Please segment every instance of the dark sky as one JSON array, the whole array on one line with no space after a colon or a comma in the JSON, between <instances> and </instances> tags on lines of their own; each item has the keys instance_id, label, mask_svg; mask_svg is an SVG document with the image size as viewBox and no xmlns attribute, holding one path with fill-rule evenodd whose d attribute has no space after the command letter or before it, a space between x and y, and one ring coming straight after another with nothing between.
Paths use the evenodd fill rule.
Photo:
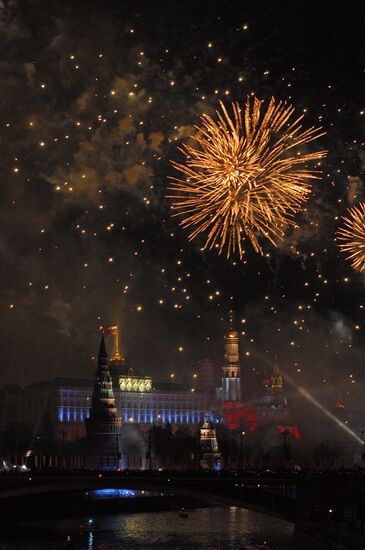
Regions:
<instances>
[{"instance_id":1,"label":"dark sky","mask_svg":"<svg viewBox=\"0 0 365 550\"><path fill-rule=\"evenodd\" d=\"M365 198L364 165L364 22L359 2L333 3L296 2L264 3L240 2L48 2L0 2L1 59L0 64L1 229L0 236L1 273L0 304L2 341L0 381L26 383L58 375L88 376L93 372L99 325L121 324L123 347L129 362L145 373L164 378L174 371L178 377L191 376L199 359L209 354L220 367L227 310L234 308L241 339L243 375L246 380L258 380L265 364L277 355L284 371L323 400L334 399L340 389L350 404L362 404L364 391L365 305L364 277L351 269L334 244L334 232L347 208ZM289 99L300 113L305 112L305 125L323 125L327 133L319 145L328 150L321 180L317 181L304 213L297 218L301 229L289 231L279 248L265 245L266 257L257 256L248 246L245 263L199 250L203 241L188 242L186 233L172 216L167 195L168 176L175 175L170 160L182 160L177 147L188 137L202 112L214 113L219 99L243 101L253 91L260 99Z\"/></svg>"}]
</instances>

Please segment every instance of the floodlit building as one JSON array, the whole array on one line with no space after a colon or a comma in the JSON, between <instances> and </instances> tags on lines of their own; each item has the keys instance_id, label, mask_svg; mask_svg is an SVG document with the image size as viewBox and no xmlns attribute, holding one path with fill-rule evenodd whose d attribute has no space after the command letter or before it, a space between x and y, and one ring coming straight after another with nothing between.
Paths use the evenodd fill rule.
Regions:
<instances>
[{"instance_id":1,"label":"floodlit building","mask_svg":"<svg viewBox=\"0 0 365 550\"><path fill-rule=\"evenodd\" d=\"M242 398L240 357L239 348L239 336L234 327L234 319L233 312L229 311L229 319L228 330L224 337L224 361L222 369L222 385L217 390L217 401L213 408L214 412L229 429L236 430L242 428L248 428L252 433L259 427L270 425L276 429L278 433L289 433L298 440L300 436L299 431L290 416L290 412L283 387L283 379L279 371L277 360L271 377L264 376L262 390L249 401Z\"/></svg>"},{"instance_id":2,"label":"floodlit building","mask_svg":"<svg viewBox=\"0 0 365 550\"><path fill-rule=\"evenodd\" d=\"M163 425L169 422L173 428L186 427L194 431L199 428L207 408L207 395L200 391L172 381L154 381L152 377L139 375L132 368L128 366L119 349L117 327L113 327L115 339L115 350L108 365L117 412L123 423L137 424L146 432L153 425ZM85 421L90 416L94 383L93 379L67 378L57 378L33 384L25 389L25 417L30 428L36 433L42 433L44 426L51 427L55 438L65 441L72 441L86 436Z\"/></svg>"},{"instance_id":3,"label":"floodlit building","mask_svg":"<svg viewBox=\"0 0 365 550\"><path fill-rule=\"evenodd\" d=\"M210 468L214 462L217 466L219 452L213 426L208 418L221 423L233 431L242 430L253 432L259 427L268 426L278 433L288 433L299 439L299 430L290 419L290 413L283 387L283 380L277 363L271 376L265 376L262 388L254 398L247 399L242 397L239 335L234 326L234 318L232 310L229 314L228 328L224 336L224 358L222 368L221 386L216 388L212 362L208 359L202 360L194 389L172 381L156 381L146 373L140 374L128 365L119 347L118 326L111 327L108 331L114 338L114 352L108 361L103 337L99 354L96 378L57 378L33 384L24 389L3 389L4 402L11 400L18 404L16 411L26 427L40 443L46 438L59 442L58 448L65 449L70 442L87 438L89 448L101 447L109 452L94 460L103 467L144 468L148 452L145 433L153 426L171 425L173 431L183 428L195 433L200 428L203 454L214 453L204 459ZM5 434L9 415L5 407L0 419L3 423L2 430Z\"/></svg>"}]
</instances>

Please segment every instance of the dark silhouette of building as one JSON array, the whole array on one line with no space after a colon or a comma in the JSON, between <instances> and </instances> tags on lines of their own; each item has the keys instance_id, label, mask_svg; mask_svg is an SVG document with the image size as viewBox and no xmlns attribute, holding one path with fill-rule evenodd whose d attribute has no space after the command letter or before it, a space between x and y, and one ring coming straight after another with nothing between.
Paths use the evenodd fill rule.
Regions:
<instances>
[{"instance_id":1,"label":"dark silhouette of building","mask_svg":"<svg viewBox=\"0 0 365 550\"><path fill-rule=\"evenodd\" d=\"M95 379L90 416L85 421L87 436L86 444L87 456L87 461L89 469L100 469L105 470L118 468L120 463L121 456L119 447L120 443L119 441L121 426L121 418L117 414L112 384L112 379L109 370L109 364L103 335L102 334L98 359L98 366Z\"/></svg>"}]
</instances>

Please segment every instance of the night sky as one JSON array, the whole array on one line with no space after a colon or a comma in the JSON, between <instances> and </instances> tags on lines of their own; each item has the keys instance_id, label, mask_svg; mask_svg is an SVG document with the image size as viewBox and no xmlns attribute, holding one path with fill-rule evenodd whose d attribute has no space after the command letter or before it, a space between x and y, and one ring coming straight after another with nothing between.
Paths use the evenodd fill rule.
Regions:
<instances>
[{"instance_id":1,"label":"night sky","mask_svg":"<svg viewBox=\"0 0 365 550\"><path fill-rule=\"evenodd\" d=\"M229 308L234 309L241 336L243 386L258 383L265 365L277 355L280 367L297 383L309 389L322 403L333 404L340 390L347 405L364 405L365 307L364 277L352 270L334 241L334 234L347 208L365 199L364 176L365 161L364 142L365 102L364 21L359 2L334 3L284 2L252 6L250 2L119 2L104 1L54 2L0 2L1 57L0 116L1 227L0 240L1 383L17 382L23 385L59 375L90 376L94 373L100 326L120 324L122 346L129 363L146 375L164 378L175 372L177 380L190 379L200 359L211 356L218 370L223 359L222 337ZM188 234L172 216L167 177L177 175L170 160L183 161L178 146L188 137L203 112L213 114L219 100L243 102L253 92L261 99L287 99L295 105L297 114L305 112L305 126L322 125L327 133L312 147L329 150L321 179L314 183L312 196L297 220L301 228L289 231L278 249L265 243L265 256L256 255L247 242L245 261L200 251L204 240L188 242Z\"/></svg>"}]
</instances>

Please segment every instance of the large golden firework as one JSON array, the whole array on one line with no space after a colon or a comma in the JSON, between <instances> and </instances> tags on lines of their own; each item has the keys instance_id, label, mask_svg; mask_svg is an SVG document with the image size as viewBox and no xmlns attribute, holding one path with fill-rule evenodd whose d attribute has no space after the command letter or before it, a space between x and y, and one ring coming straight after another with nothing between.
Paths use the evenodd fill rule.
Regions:
<instances>
[{"instance_id":1,"label":"large golden firework","mask_svg":"<svg viewBox=\"0 0 365 550\"><path fill-rule=\"evenodd\" d=\"M184 144L180 149L185 156L185 164L172 162L176 169L184 175L183 179L173 177L169 188L173 191L173 207L183 218L180 225L192 228L189 240L204 232L208 232L204 249L218 248L220 254L226 246L227 256L237 251L242 259L243 254L242 241L245 236L250 240L256 252L263 253L257 237L264 236L276 246L276 241L283 238L283 232L288 225L295 226L293 217L307 198L311 189L310 180L318 177L319 170L308 169L306 163L326 156L326 151L302 154L295 149L312 141L324 134L319 127L303 130L300 122L303 116L290 121L295 110L292 106L272 98L265 112L261 112L262 100L248 98L243 113L238 103L232 103L233 117L229 114L222 101L215 121L208 115L201 116L201 125L195 127L197 131L193 137L194 145Z\"/></svg>"},{"instance_id":2,"label":"large golden firework","mask_svg":"<svg viewBox=\"0 0 365 550\"><path fill-rule=\"evenodd\" d=\"M361 271L365 270L365 203L361 202L356 206L348 209L348 217L342 217L344 226L337 230L336 239L341 252L347 253L347 257L354 269Z\"/></svg>"}]
</instances>

